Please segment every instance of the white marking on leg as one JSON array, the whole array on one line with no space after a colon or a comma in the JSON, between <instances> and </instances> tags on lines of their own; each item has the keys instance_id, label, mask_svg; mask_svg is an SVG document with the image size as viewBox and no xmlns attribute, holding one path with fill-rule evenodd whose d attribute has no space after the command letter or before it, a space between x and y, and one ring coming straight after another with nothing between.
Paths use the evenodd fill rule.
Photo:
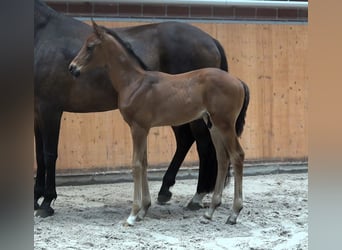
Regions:
<instances>
[{"instance_id":1,"label":"white marking on leg","mask_svg":"<svg viewBox=\"0 0 342 250\"><path fill-rule=\"evenodd\" d=\"M137 216L131 215L127 218L127 220L126 221L129 226L133 226L135 223Z\"/></svg>"},{"instance_id":2,"label":"white marking on leg","mask_svg":"<svg viewBox=\"0 0 342 250\"><path fill-rule=\"evenodd\" d=\"M213 212L214 214L215 209L210 208L205 212L204 216L205 218L211 220L212 218Z\"/></svg>"}]
</instances>

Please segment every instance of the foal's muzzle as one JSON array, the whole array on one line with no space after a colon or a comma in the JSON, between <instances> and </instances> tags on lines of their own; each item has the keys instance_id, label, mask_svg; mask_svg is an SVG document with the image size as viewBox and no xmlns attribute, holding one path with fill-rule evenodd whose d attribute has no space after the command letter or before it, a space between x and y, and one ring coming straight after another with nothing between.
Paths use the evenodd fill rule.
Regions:
<instances>
[{"instance_id":1,"label":"foal's muzzle","mask_svg":"<svg viewBox=\"0 0 342 250\"><path fill-rule=\"evenodd\" d=\"M80 71L78 67L74 64L70 64L69 69L70 73L75 77L78 77L80 75Z\"/></svg>"}]
</instances>

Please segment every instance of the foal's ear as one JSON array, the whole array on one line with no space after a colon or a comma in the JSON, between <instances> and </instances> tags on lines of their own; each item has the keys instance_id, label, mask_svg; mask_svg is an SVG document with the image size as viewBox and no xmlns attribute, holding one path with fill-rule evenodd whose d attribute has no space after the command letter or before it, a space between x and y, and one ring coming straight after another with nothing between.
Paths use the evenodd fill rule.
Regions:
<instances>
[{"instance_id":1,"label":"foal's ear","mask_svg":"<svg viewBox=\"0 0 342 250\"><path fill-rule=\"evenodd\" d=\"M98 26L92 18L91 19L92 23L94 31L94 32L99 39L103 39L104 37L105 31L102 27Z\"/></svg>"}]
</instances>

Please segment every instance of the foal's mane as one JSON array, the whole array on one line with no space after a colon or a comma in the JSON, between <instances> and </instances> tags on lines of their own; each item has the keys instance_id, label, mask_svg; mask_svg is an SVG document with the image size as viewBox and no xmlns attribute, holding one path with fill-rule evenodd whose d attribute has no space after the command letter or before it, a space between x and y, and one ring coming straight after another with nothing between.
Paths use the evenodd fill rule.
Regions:
<instances>
[{"instance_id":1,"label":"foal's mane","mask_svg":"<svg viewBox=\"0 0 342 250\"><path fill-rule=\"evenodd\" d=\"M121 38L119 37L117 33L112 30L109 29L103 26L101 26L106 32L106 33L110 35L118 41L128 53L129 54L134 57L139 64L144 70L148 70L148 68L146 65L134 51L133 51L129 42L125 41Z\"/></svg>"}]
</instances>

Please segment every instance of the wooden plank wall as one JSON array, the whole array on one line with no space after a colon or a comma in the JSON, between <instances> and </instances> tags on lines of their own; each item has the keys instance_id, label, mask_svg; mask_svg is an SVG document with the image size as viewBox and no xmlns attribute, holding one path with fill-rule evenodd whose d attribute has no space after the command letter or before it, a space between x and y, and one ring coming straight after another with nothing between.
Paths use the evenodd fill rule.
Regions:
<instances>
[{"instance_id":1,"label":"wooden plank wall","mask_svg":"<svg viewBox=\"0 0 342 250\"><path fill-rule=\"evenodd\" d=\"M308 152L308 63L308 25L260 24L199 23L192 23L219 40L225 49L228 59L230 72L242 79L249 85L251 93L251 99L247 117L246 126L241 140L246 154L246 159L251 161L290 160L301 160L306 159ZM122 119L118 111L88 114L78 114L64 113L62 120L57 168L58 172L98 170L111 170L129 166L131 159L131 140L128 127ZM159 166L165 166L171 161L176 145L172 130L168 127L152 129L148 141L148 158L150 165ZM98 22L109 27L118 27L142 24L142 22ZM194 145L186 159L186 165L198 165L198 159Z\"/></svg>"}]
</instances>

